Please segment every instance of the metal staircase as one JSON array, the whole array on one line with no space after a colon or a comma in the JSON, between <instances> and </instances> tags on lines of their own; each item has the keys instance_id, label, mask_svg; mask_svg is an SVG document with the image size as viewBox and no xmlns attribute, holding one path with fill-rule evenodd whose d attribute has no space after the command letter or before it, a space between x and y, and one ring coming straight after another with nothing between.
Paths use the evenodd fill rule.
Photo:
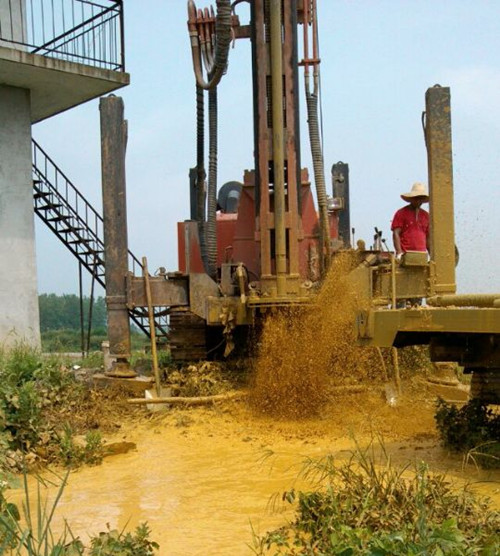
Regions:
<instances>
[{"instance_id":1,"label":"metal staircase","mask_svg":"<svg viewBox=\"0 0 500 556\"><path fill-rule=\"evenodd\" d=\"M105 269L103 231L103 219L40 146L36 141L32 139L32 162L35 212L82 264L100 285L105 289ZM157 307L154 311L156 336L159 341L166 339L168 327L167 320L167 308ZM150 329L147 308L138 307L128 311L132 320L144 333L150 336ZM129 249L129 268L135 275L142 274L142 264Z\"/></svg>"}]
</instances>

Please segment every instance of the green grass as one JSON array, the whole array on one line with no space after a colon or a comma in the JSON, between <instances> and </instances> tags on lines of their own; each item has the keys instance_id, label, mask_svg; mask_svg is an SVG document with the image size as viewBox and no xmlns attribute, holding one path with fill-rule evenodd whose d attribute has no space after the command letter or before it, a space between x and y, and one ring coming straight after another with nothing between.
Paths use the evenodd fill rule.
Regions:
<instances>
[{"instance_id":1,"label":"green grass","mask_svg":"<svg viewBox=\"0 0 500 556\"><path fill-rule=\"evenodd\" d=\"M414 470L394 466L382 448L382 457L377 461L373 445L364 450L358 447L347 462L337 463L332 455L318 460L311 459L306 464L303 477L312 481L313 487L310 491L291 490L282 494L282 501L295 507L295 518L292 522L261 537L254 536L253 549L255 554L290 555L394 556L489 555L500 554L500 514L490 509L487 501L478 499L467 489L455 490L444 476L432 474L426 464L420 462Z\"/></svg>"},{"instance_id":2,"label":"green grass","mask_svg":"<svg viewBox=\"0 0 500 556\"><path fill-rule=\"evenodd\" d=\"M43 455L44 460L56 461L73 467L78 464L98 462L102 456L102 449L96 431L88 433L84 447L77 446L73 441L73 431L70 436L67 431L72 430L70 422L78 417L78 411L84 411L88 405L89 393L83 384L76 382L74 375L68 371L68 363L57 357L42 357L41 353L21 344L8 351L0 351L0 465L7 460L8 454L16 454L17 470L21 472L23 464L38 462Z\"/></svg>"}]
</instances>

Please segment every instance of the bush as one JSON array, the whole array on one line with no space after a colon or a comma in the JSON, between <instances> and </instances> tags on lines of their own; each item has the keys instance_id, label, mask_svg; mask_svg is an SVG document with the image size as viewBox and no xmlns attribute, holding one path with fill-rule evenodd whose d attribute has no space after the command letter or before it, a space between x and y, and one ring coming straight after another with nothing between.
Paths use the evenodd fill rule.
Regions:
<instances>
[{"instance_id":1,"label":"bush","mask_svg":"<svg viewBox=\"0 0 500 556\"><path fill-rule=\"evenodd\" d=\"M82 443L76 442L73 431L70 425L66 423L63 428L62 433L59 438L60 448L60 458L66 467L73 468L81 466L83 464L96 465L101 463L104 455L104 449L99 431L90 431L86 434Z\"/></svg>"},{"instance_id":2,"label":"bush","mask_svg":"<svg viewBox=\"0 0 500 556\"><path fill-rule=\"evenodd\" d=\"M90 556L153 556L159 546L156 542L149 540L150 530L146 523L137 526L134 534L121 532L114 530L109 530L100 534L91 540Z\"/></svg>"},{"instance_id":3,"label":"bush","mask_svg":"<svg viewBox=\"0 0 500 556\"><path fill-rule=\"evenodd\" d=\"M449 404L442 399L438 399L435 416L436 423L443 446L454 451L464 453L483 467L500 467L500 414L496 414L486 405L481 400L473 399L460 408L453 404Z\"/></svg>"},{"instance_id":4,"label":"bush","mask_svg":"<svg viewBox=\"0 0 500 556\"><path fill-rule=\"evenodd\" d=\"M45 359L36 351L23 346L18 346L9 352L0 352L0 427L1 431L0 444L0 452L19 451L25 454L37 452L40 448L58 444L58 436L56 428L60 426L58 419L49 419L49 415L55 412L54 408L61 410L66 406L74 407L83 396L84 392L83 386L76 383L75 379L58 358Z\"/></svg>"},{"instance_id":5,"label":"bush","mask_svg":"<svg viewBox=\"0 0 500 556\"><path fill-rule=\"evenodd\" d=\"M316 554L353 556L360 555L395 556L452 554L456 555L499 554L500 540L497 533L500 527L500 514L490 510L487 502L476 498L466 490L455 492L444 476L431 474L424 463L420 464L410 478L406 478L409 470L394 468L387 456L375 464L373 453L358 449L347 463L337 465L332 457L309 461L306 467L306 476L315 480L316 488L309 492L288 491L282 495L285 502L297 505L295 522L253 540L255 554L309 555Z\"/></svg>"}]
</instances>

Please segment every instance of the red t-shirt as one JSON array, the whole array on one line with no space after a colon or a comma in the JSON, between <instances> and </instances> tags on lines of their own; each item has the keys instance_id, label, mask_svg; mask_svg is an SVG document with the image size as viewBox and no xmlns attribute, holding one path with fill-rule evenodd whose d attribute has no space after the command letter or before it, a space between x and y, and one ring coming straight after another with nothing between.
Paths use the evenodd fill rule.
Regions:
<instances>
[{"instance_id":1,"label":"red t-shirt","mask_svg":"<svg viewBox=\"0 0 500 556\"><path fill-rule=\"evenodd\" d=\"M421 208L418 211L418 218L416 212L410 204L398 210L395 214L392 221L391 230L400 228L400 241L403 252L410 251L427 251L427 237L429 229L429 216L428 212Z\"/></svg>"}]
</instances>

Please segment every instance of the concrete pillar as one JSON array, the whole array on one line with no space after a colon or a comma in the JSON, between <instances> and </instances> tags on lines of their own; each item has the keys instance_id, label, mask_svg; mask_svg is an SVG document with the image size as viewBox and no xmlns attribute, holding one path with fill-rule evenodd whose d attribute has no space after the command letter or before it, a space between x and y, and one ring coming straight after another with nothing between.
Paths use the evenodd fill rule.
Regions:
<instances>
[{"instance_id":1,"label":"concrete pillar","mask_svg":"<svg viewBox=\"0 0 500 556\"><path fill-rule=\"evenodd\" d=\"M8 347L20 341L24 341L35 347L40 347L40 336L35 247L31 147L30 93L28 90L6 86L0 86L0 344Z\"/></svg>"}]
</instances>

